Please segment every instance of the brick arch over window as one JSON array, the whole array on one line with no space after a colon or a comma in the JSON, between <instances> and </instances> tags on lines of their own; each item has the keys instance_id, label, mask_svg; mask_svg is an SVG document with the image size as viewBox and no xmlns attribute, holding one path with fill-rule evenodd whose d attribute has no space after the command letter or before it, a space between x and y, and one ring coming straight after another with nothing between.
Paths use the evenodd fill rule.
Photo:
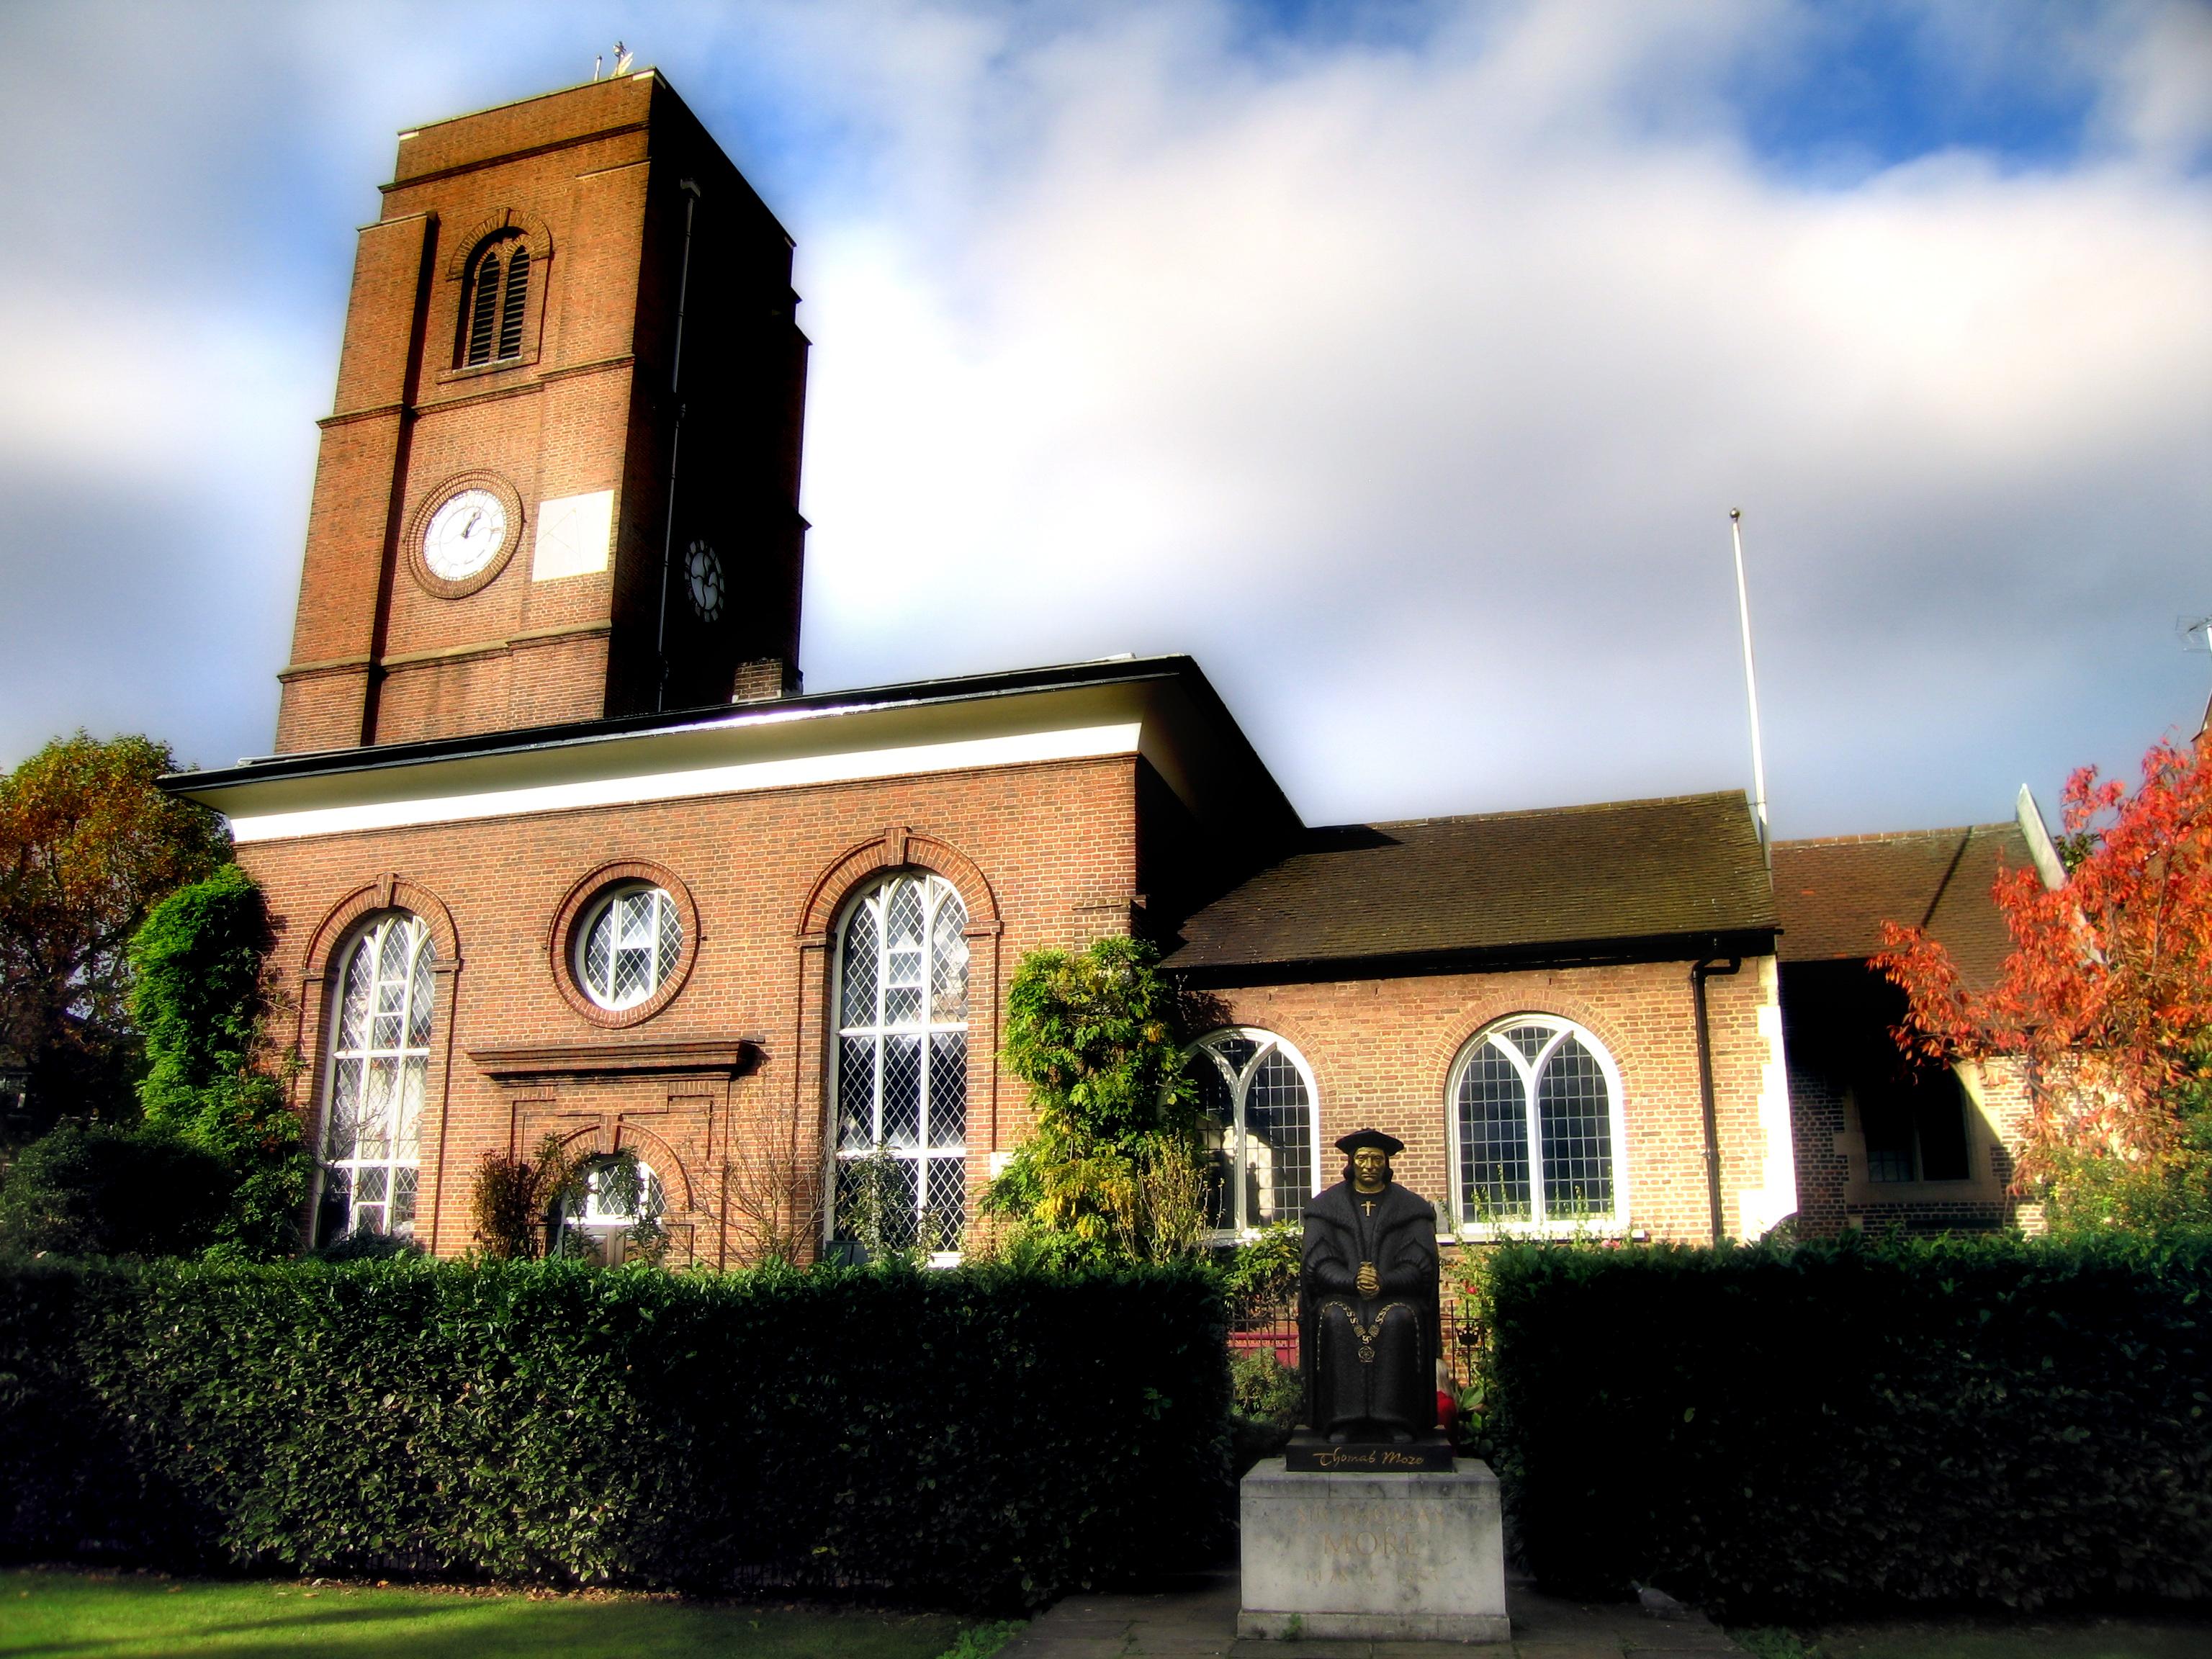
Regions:
<instances>
[{"instance_id":1,"label":"brick arch over window","mask_svg":"<svg viewBox=\"0 0 2212 1659\"><path fill-rule=\"evenodd\" d=\"M617 1117L613 1121L611 1133L605 1122L585 1123L559 1137L563 1152L588 1158L608 1158L625 1150L635 1152L660 1182L668 1214L690 1218L697 1207L689 1169L667 1139L644 1125ZM527 1155L528 1149L517 1148L518 1154Z\"/></svg>"},{"instance_id":2,"label":"brick arch over window","mask_svg":"<svg viewBox=\"0 0 2212 1659\"><path fill-rule=\"evenodd\" d=\"M970 1183L1001 1145L998 1053L1001 1006L1000 946L1004 929L994 893L981 868L956 848L933 836L896 825L842 853L813 883L801 907L795 939L799 1010L793 1034L794 1059L791 1103L795 1123L811 1126L812 1139L805 1150L827 1173L829 1048L834 1022L829 1001L837 923L848 901L860 890L887 874L903 870L935 873L956 889L968 914L963 935L970 944L967 1153Z\"/></svg>"},{"instance_id":3,"label":"brick arch over window","mask_svg":"<svg viewBox=\"0 0 2212 1659\"><path fill-rule=\"evenodd\" d=\"M459 282L466 277L471 259L487 240L508 231L517 233L529 247L533 266L542 264L552 253L552 240L543 221L524 216L512 209L503 209L478 222L454 241L446 265L447 279Z\"/></svg>"},{"instance_id":4,"label":"brick arch over window","mask_svg":"<svg viewBox=\"0 0 2212 1659\"><path fill-rule=\"evenodd\" d=\"M461 962L458 935L449 908L433 891L395 873L355 890L325 913L311 939L301 976L309 982L322 980L331 970L332 955L362 920L385 909L406 909L420 916L430 930L440 973L453 971Z\"/></svg>"},{"instance_id":5,"label":"brick arch over window","mask_svg":"<svg viewBox=\"0 0 2212 1659\"><path fill-rule=\"evenodd\" d=\"M825 941L848 896L875 876L902 869L923 869L943 878L958 891L969 917L967 933L972 938L996 933L1001 925L994 895L979 867L957 849L934 837L895 826L845 852L817 879L803 907L799 929L801 939Z\"/></svg>"},{"instance_id":6,"label":"brick arch over window","mask_svg":"<svg viewBox=\"0 0 2212 1659\"><path fill-rule=\"evenodd\" d=\"M1638 1049L1609 1011L1569 990L1554 987L1532 996L1524 986L1517 991L1505 988L1468 1003L1454 1019L1426 1043L1424 1069L1441 1086L1470 1043L1502 1020L1518 1014L1532 1014L1565 1021L1588 1030L1606 1047L1632 1091L1636 1087ZM1687 993L1684 991L1684 1031L1688 1031Z\"/></svg>"}]
</instances>

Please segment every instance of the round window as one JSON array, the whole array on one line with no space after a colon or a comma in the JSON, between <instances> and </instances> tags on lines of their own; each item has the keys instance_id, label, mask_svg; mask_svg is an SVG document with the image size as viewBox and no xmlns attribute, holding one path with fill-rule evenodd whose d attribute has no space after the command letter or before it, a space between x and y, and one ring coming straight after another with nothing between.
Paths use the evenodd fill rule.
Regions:
<instances>
[{"instance_id":1,"label":"round window","mask_svg":"<svg viewBox=\"0 0 2212 1659\"><path fill-rule=\"evenodd\" d=\"M575 975L587 995L599 1007L617 1011L634 1007L653 997L675 969L683 949L683 927L675 901L662 889L640 884L614 887L592 902L577 933Z\"/></svg>"}]
</instances>

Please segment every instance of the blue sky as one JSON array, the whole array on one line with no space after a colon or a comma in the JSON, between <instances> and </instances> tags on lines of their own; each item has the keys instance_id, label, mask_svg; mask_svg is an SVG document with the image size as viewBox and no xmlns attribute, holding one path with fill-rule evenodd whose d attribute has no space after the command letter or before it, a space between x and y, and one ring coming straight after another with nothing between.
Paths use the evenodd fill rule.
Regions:
<instances>
[{"instance_id":1,"label":"blue sky","mask_svg":"<svg viewBox=\"0 0 2212 1659\"><path fill-rule=\"evenodd\" d=\"M2021 781L2050 801L2074 764L2127 768L2154 737L2191 730L2212 684L2212 655L2177 625L2212 611L2212 8L2171 3L1528 3L696 4L0 6L0 123L20 166L0 182L0 764L64 729L149 730L204 764L267 750L353 248L403 127L584 78L617 36L671 77L794 234L814 366L808 422L806 672L815 690L1140 650L1196 653L1310 822L1478 811L1741 786L1748 774L1725 514L1743 507L1777 830L1819 835L1999 817Z\"/></svg>"}]
</instances>

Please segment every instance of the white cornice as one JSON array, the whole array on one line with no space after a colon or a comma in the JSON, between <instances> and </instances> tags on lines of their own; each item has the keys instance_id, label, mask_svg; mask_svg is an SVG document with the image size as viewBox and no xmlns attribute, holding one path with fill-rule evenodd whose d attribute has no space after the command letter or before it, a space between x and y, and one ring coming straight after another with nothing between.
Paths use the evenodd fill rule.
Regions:
<instances>
[{"instance_id":1,"label":"white cornice","mask_svg":"<svg viewBox=\"0 0 2212 1659\"><path fill-rule=\"evenodd\" d=\"M234 842L243 844L848 781L1137 753L1142 732L1140 722L1088 726L890 747L810 753L633 775L575 777L557 781L258 811L240 799L228 805L214 791L204 798L228 814Z\"/></svg>"}]
</instances>

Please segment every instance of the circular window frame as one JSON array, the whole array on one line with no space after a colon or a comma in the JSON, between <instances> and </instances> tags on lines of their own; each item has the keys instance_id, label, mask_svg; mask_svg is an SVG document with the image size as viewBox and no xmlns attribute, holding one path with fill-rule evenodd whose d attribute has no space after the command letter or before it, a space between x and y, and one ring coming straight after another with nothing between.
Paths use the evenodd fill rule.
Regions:
<instances>
[{"instance_id":1,"label":"circular window frame","mask_svg":"<svg viewBox=\"0 0 2212 1659\"><path fill-rule=\"evenodd\" d=\"M523 504L518 491L506 478L491 471L474 471L447 477L425 493L410 514L405 532L408 569L417 586L434 596L447 599L462 599L483 589L500 575L512 560L524 535ZM507 519L507 532L500 550L480 570L457 580L442 577L428 567L423 540L438 510L454 495L470 489L481 489L498 498Z\"/></svg>"},{"instance_id":2,"label":"circular window frame","mask_svg":"<svg viewBox=\"0 0 2212 1659\"><path fill-rule=\"evenodd\" d=\"M570 1007L590 1024L608 1030L637 1025L658 1014L681 992L696 963L701 941L698 911L689 889L673 872L653 861L631 860L611 862L596 867L572 887L556 914L548 939L549 960L556 989ZM675 904L684 936L682 946L668 975L650 996L625 1008L608 1008L594 1000L580 978L576 964L585 925L612 889L640 885L655 887L665 892Z\"/></svg>"}]
</instances>

